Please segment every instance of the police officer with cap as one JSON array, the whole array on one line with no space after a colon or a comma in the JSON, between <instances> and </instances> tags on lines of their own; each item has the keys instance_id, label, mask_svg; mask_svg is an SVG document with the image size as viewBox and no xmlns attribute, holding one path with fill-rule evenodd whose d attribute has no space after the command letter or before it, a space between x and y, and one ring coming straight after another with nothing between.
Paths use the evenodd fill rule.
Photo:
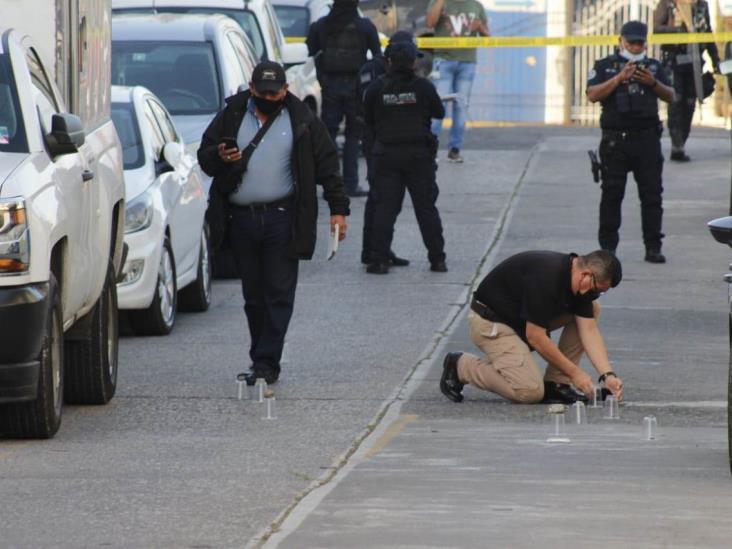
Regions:
<instances>
[{"instance_id":1,"label":"police officer with cap","mask_svg":"<svg viewBox=\"0 0 732 549\"><path fill-rule=\"evenodd\" d=\"M386 49L387 73L372 83L366 91L364 99L364 120L374 140L372 149L373 223L371 244L372 250L372 262L367 268L367 272L373 274L387 274L390 266L389 257L396 219L400 211L405 191L409 191L432 271L447 272L442 225L436 205L438 193L435 161L437 142L430 130L432 118L444 118L445 110L434 86L430 81L414 74L418 50L413 40L392 42Z\"/></svg>"},{"instance_id":2,"label":"police officer with cap","mask_svg":"<svg viewBox=\"0 0 732 549\"><path fill-rule=\"evenodd\" d=\"M659 61L646 56L647 25L639 21L629 21L622 26L618 49L612 55L596 61L589 75L586 93L591 102L601 102L602 108L600 123L602 130L600 153L602 168L602 193L599 216L599 245L614 254L619 241L618 231L621 223L621 209L628 173L632 172L637 183L641 205L642 230L646 253L645 260L652 263L663 263L667 260L661 252L662 238L662 176L663 160L660 141L662 127L658 113L658 98L668 103L674 100L674 92L667 75Z\"/></svg>"}]
</instances>

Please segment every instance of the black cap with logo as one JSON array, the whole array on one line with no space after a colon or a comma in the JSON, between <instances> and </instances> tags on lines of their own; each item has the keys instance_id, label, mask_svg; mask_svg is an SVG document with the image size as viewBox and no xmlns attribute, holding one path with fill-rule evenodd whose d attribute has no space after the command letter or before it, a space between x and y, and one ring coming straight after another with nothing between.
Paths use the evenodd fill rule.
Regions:
<instances>
[{"instance_id":1,"label":"black cap with logo","mask_svg":"<svg viewBox=\"0 0 732 549\"><path fill-rule=\"evenodd\" d=\"M630 41L641 41L646 42L648 30L647 25L640 21L634 20L625 23L621 29L621 36Z\"/></svg>"},{"instance_id":2,"label":"black cap with logo","mask_svg":"<svg viewBox=\"0 0 732 549\"><path fill-rule=\"evenodd\" d=\"M279 92L286 83L286 75L283 67L276 62L268 61L261 61L255 68L252 74L251 82L259 93L272 92Z\"/></svg>"}]
</instances>

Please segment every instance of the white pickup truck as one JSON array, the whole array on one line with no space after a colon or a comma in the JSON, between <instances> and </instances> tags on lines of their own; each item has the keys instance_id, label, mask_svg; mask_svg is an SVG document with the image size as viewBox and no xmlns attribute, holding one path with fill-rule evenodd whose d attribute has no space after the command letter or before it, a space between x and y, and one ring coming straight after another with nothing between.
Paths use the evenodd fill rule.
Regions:
<instances>
[{"instance_id":1,"label":"white pickup truck","mask_svg":"<svg viewBox=\"0 0 732 549\"><path fill-rule=\"evenodd\" d=\"M121 146L110 117L111 7L106 0L0 0L0 161L0 436L26 438L51 438L60 427L62 402L104 404L112 398L116 388L118 339L116 281L123 260L124 188Z\"/></svg>"}]
</instances>

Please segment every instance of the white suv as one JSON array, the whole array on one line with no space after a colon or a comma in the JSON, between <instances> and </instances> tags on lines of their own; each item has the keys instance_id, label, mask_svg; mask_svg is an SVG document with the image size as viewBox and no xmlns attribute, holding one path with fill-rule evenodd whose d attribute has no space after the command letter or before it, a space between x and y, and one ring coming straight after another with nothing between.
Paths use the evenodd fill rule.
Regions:
<instances>
[{"instance_id":1,"label":"white suv","mask_svg":"<svg viewBox=\"0 0 732 549\"><path fill-rule=\"evenodd\" d=\"M113 14L132 13L164 13L211 14L218 13L226 15L236 20L252 42L259 60L271 60L282 64L286 69L291 92L316 110L320 104L320 88L316 81L314 72L304 65L308 59L307 47L303 44L291 44L287 43L270 0L112 0Z\"/></svg>"}]
</instances>

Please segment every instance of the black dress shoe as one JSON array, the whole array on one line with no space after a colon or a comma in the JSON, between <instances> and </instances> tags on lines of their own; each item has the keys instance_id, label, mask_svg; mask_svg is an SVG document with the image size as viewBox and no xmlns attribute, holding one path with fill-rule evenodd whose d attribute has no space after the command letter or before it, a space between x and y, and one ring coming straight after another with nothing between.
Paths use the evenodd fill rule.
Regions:
<instances>
[{"instance_id":1,"label":"black dress shoe","mask_svg":"<svg viewBox=\"0 0 732 549\"><path fill-rule=\"evenodd\" d=\"M391 266L400 267L404 267L409 265L410 261L404 258L399 257L392 251L389 255L389 262Z\"/></svg>"},{"instance_id":2,"label":"black dress shoe","mask_svg":"<svg viewBox=\"0 0 732 549\"><path fill-rule=\"evenodd\" d=\"M267 366L260 365L256 366L252 366L249 371L244 374L244 379L248 386L254 386L258 378L263 378L268 385L276 383L279 377L279 370Z\"/></svg>"},{"instance_id":3,"label":"black dress shoe","mask_svg":"<svg viewBox=\"0 0 732 549\"><path fill-rule=\"evenodd\" d=\"M545 380L544 385L544 397L541 403L550 404L572 404L575 402L580 401L585 403L589 400L584 394L576 390L568 384L562 384Z\"/></svg>"},{"instance_id":4,"label":"black dress shoe","mask_svg":"<svg viewBox=\"0 0 732 549\"><path fill-rule=\"evenodd\" d=\"M431 263L430 270L434 272L439 272L441 273L448 272L448 269L445 261L443 260L439 260L441 261L436 261Z\"/></svg>"},{"instance_id":5,"label":"black dress shoe","mask_svg":"<svg viewBox=\"0 0 732 549\"><path fill-rule=\"evenodd\" d=\"M348 189L346 190L346 194L350 197L363 197L368 196L369 192L361 187L357 187L353 189Z\"/></svg>"},{"instance_id":6,"label":"black dress shoe","mask_svg":"<svg viewBox=\"0 0 732 549\"><path fill-rule=\"evenodd\" d=\"M388 274L389 270L389 264L385 262L375 262L368 265L365 272L372 274Z\"/></svg>"},{"instance_id":7,"label":"black dress shoe","mask_svg":"<svg viewBox=\"0 0 732 549\"><path fill-rule=\"evenodd\" d=\"M666 263L666 257L661 253L660 249L646 249L645 260L647 262L658 264Z\"/></svg>"},{"instance_id":8,"label":"black dress shoe","mask_svg":"<svg viewBox=\"0 0 732 549\"><path fill-rule=\"evenodd\" d=\"M448 353L445 357L443 364L443 371L440 382L440 389L442 393L454 402L458 403L463 400L462 391L465 385L460 382L457 372L458 361L462 354L458 352L456 353Z\"/></svg>"},{"instance_id":9,"label":"black dress shoe","mask_svg":"<svg viewBox=\"0 0 732 549\"><path fill-rule=\"evenodd\" d=\"M683 151L673 151L672 153L671 151L670 159L674 161L681 162L688 162L692 159Z\"/></svg>"}]
</instances>

